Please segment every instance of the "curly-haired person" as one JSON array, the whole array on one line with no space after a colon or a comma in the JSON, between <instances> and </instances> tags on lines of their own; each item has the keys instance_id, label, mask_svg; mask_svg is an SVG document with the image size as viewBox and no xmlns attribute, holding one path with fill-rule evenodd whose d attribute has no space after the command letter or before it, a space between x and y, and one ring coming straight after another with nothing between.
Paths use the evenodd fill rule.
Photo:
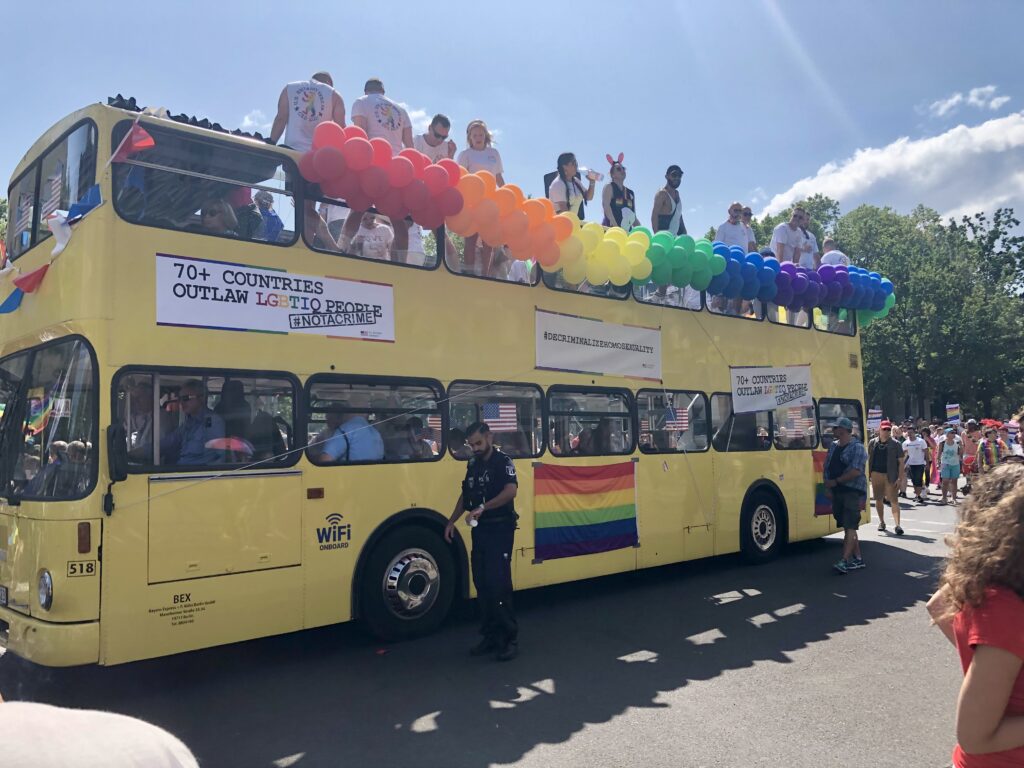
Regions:
<instances>
[{"instance_id":1,"label":"curly-haired person","mask_svg":"<svg viewBox=\"0 0 1024 768\"><path fill-rule=\"evenodd\" d=\"M952 756L954 768L987 768L1024 765L1024 465L1018 460L1000 465L977 481L974 491L962 509L962 517L953 535L948 540L951 550L938 590L928 603L928 610L938 627L957 648L964 674L957 707L956 726L957 745Z\"/></svg>"}]
</instances>

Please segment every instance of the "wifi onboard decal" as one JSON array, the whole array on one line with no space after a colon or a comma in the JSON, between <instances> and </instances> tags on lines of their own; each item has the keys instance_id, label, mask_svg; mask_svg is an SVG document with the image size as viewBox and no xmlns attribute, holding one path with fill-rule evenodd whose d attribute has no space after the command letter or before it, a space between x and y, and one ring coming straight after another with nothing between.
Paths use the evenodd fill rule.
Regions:
<instances>
[{"instance_id":1,"label":"wifi onboard decal","mask_svg":"<svg viewBox=\"0 0 1024 768\"><path fill-rule=\"evenodd\" d=\"M320 550L334 550L348 548L351 540L351 525L343 522L343 515L336 513L330 513L325 518L326 525L315 528Z\"/></svg>"}]
</instances>

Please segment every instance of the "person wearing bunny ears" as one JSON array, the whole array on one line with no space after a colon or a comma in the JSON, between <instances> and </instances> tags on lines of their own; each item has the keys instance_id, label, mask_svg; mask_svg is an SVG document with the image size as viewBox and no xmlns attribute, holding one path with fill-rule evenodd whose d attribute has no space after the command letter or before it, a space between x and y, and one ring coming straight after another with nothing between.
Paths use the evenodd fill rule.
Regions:
<instances>
[{"instance_id":1,"label":"person wearing bunny ears","mask_svg":"<svg viewBox=\"0 0 1024 768\"><path fill-rule=\"evenodd\" d=\"M610 181L604 188L602 194L604 217L602 224L607 227L618 226L629 231L640 224L636 215L635 196L633 191L624 185L626 170L623 164L624 154L620 152L616 160L609 154L605 155L610 165Z\"/></svg>"}]
</instances>

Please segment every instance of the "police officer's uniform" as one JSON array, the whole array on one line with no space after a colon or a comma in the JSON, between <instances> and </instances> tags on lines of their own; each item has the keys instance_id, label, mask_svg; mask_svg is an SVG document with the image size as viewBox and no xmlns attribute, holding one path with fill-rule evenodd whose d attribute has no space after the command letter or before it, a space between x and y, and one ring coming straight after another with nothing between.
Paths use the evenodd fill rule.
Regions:
<instances>
[{"instance_id":1,"label":"police officer's uniform","mask_svg":"<svg viewBox=\"0 0 1024 768\"><path fill-rule=\"evenodd\" d=\"M484 511L472 531L471 567L482 615L481 635L499 650L517 641L517 625L514 614L512 600L513 587L511 575L511 562L514 534L518 517L511 501L501 507ZM498 496L508 483L518 484L513 460L496 448L492 448L491 457L486 460L474 457L469 460L462 490L464 510L469 511Z\"/></svg>"}]
</instances>

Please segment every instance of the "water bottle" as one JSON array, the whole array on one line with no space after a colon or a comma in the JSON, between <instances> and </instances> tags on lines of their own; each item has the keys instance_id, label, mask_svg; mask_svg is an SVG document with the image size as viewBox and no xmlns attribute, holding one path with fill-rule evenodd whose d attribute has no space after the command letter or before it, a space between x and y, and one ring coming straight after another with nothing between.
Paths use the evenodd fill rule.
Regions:
<instances>
[{"instance_id":1,"label":"water bottle","mask_svg":"<svg viewBox=\"0 0 1024 768\"><path fill-rule=\"evenodd\" d=\"M596 182L601 182L604 178L604 174L587 168L580 168L579 170L582 176L586 177L588 180L592 180Z\"/></svg>"}]
</instances>

